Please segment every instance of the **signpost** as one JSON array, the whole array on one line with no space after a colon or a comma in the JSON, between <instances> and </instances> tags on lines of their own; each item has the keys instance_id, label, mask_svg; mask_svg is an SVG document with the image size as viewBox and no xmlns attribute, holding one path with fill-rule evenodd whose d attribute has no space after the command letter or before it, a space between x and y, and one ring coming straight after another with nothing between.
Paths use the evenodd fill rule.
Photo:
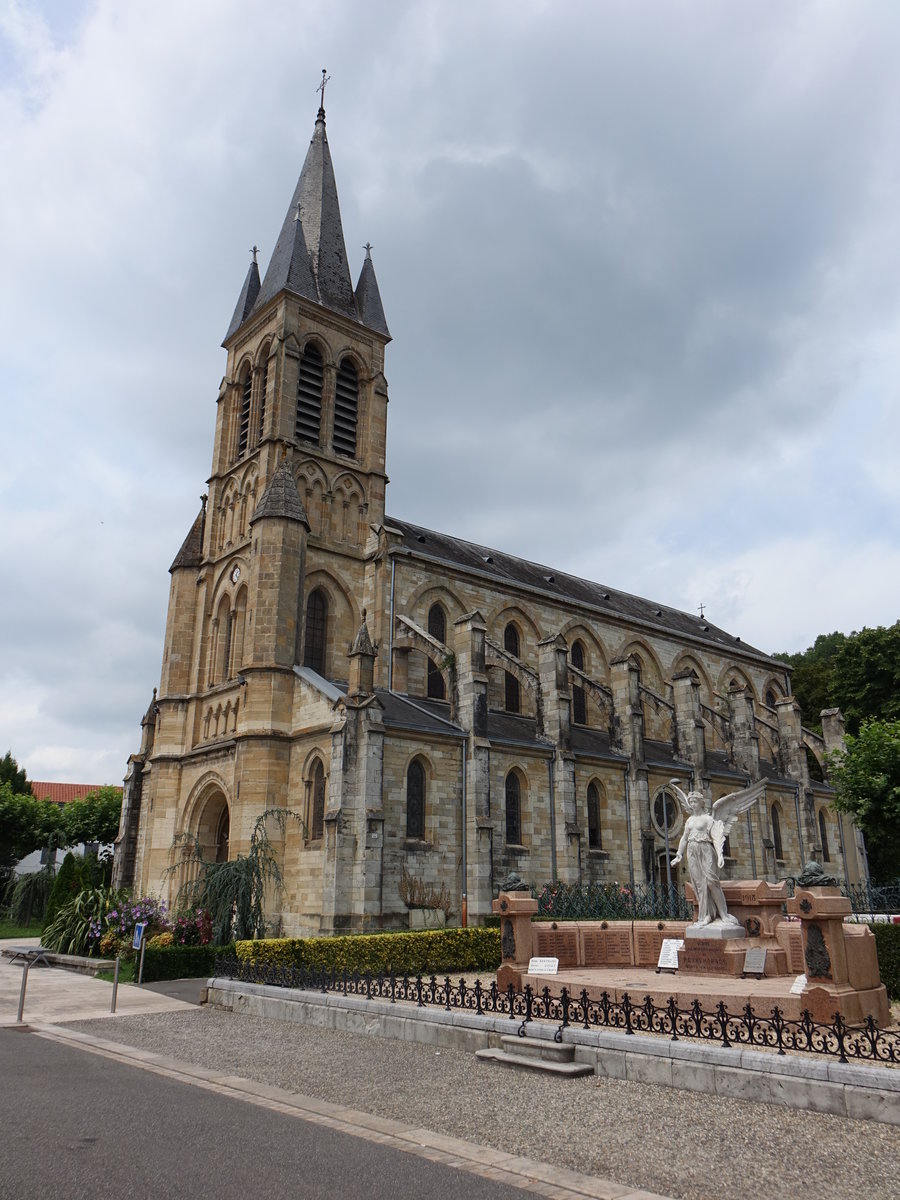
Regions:
<instances>
[{"instance_id":1,"label":"signpost","mask_svg":"<svg viewBox=\"0 0 900 1200\"><path fill-rule=\"evenodd\" d=\"M137 984L141 985L143 972L145 945L144 935L148 922L138 922L134 927L132 947L136 950L140 950L140 957Z\"/></svg>"}]
</instances>

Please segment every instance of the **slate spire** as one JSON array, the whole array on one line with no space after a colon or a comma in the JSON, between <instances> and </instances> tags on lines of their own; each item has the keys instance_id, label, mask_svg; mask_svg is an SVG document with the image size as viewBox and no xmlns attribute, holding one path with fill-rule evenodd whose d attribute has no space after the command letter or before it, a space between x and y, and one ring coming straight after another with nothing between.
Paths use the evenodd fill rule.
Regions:
<instances>
[{"instance_id":1,"label":"slate spire","mask_svg":"<svg viewBox=\"0 0 900 1200\"><path fill-rule=\"evenodd\" d=\"M265 518L278 518L298 522L309 532L310 526L289 462L285 458L272 477L261 497L250 523L252 525Z\"/></svg>"},{"instance_id":2,"label":"slate spire","mask_svg":"<svg viewBox=\"0 0 900 1200\"><path fill-rule=\"evenodd\" d=\"M253 258L241 291L230 323L224 339L223 344L238 330L252 310L257 300L260 290L260 277L256 257L256 246L252 250Z\"/></svg>"},{"instance_id":3,"label":"slate spire","mask_svg":"<svg viewBox=\"0 0 900 1200\"><path fill-rule=\"evenodd\" d=\"M326 133L324 108L319 108L309 149L257 301L257 308L270 300L284 287L355 320L359 320L348 265L335 179Z\"/></svg>"},{"instance_id":4,"label":"slate spire","mask_svg":"<svg viewBox=\"0 0 900 1200\"><path fill-rule=\"evenodd\" d=\"M371 329L390 337L371 256L371 245L367 244L365 248L366 254L357 285L355 295L356 303L361 323Z\"/></svg>"}]
</instances>

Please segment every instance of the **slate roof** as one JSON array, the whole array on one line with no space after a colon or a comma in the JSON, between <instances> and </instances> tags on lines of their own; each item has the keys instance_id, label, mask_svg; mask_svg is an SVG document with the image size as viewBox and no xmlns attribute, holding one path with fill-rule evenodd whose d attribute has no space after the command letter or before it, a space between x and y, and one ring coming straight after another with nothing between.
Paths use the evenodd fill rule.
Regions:
<instances>
[{"instance_id":1,"label":"slate roof","mask_svg":"<svg viewBox=\"0 0 900 1200\"><path fill-rule=\"evenodd\" d=\"M319 108L310 145L267 269L260 286L257 271L255 288L249 274L225 338L226 344L253 312L259 311L285 289L340 314L390 338L370 253L368 249L355 293L351 281L334 172L326 133L324 109Z\"/></svg>"},{"instance_id":2,"label":"slate roof","mask_svg":"<svg viewBox=\"0 0 900 1200\"><path fill-rule=\"evenodd\" d=\"M251 519L250 525L264 518L282 518L302 523L309 532L310 526L294 478L286 459L273 475L261 498Z\"/></svg>"},{"instance_id":3,"label":"slate roof","mask_svg":"<svg viewBox=\"0 0 900 1200\"><path fill-rule=\"evenodd\" d=\"M383 710L382 720L386 727L407 730L412 732L448 736L465 737L465 731L459 726L449 720L449 704L418 698L414 700L398 693L381 688L375 688L376 696Z\"/></svg>"},{"instance_id":4,"label":"slate roof","mask_svg":"<svg viewBox=\"0 0 900 1200\"><path fill-rule=\"evenodd\" d=\"M204 517L204 512L202 508L169 569L170 574L177 569L187 567L191 568L200 566L202 561L202 548Z\"/></svg>"},{"instance_id":5,"label":"slate roof","mask_svg":"<svg viewBox=\"0 0 900 1200\"><path fill-rule=\"evenodd\" d=\"M583 606L613 617L682 639L686 637L727 651L732 655L753 659L774 667L785 668L778 660L699 617L493 549L434 531L393 517L385 517L385 525L400 535L402 545L416 556L469 572L476 572L500 588L521 587L539 591L549 598L565 603Z\"/></svg>"},{"instance_id":6,"label":"slate roof","mask_svg":"<svg viewBox=\"0 0 900 1200\"><path fill-rule=\"evenodd\" d=\"M249 269L224 340L223 344L238 330L252 310L260 291L260 276L255 256Z\"/></svg>"}]
</instances>

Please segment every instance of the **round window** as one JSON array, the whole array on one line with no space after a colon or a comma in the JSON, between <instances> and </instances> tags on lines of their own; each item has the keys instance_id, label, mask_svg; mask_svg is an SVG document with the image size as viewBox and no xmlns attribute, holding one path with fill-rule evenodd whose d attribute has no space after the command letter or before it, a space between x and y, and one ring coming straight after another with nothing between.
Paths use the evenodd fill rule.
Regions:
<instances>
[{"instance_id":1,"label":"round window","mask_svg":"<svg viewBox=\"0 0 900 1200\"><path fill-rule=\"evenodd\" d=\"M680 812L677 800L670 792L663 790L655 797L652 808L653 822L660 836L665 837L667 827L670 840L675 830L680 823Z\"/></svg>"}]
</instances>

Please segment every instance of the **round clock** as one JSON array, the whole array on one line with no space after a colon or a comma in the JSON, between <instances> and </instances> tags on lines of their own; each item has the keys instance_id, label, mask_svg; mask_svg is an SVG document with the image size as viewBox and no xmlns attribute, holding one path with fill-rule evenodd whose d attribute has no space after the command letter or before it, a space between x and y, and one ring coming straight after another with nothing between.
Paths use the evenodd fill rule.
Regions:
<instances>
[{"instance_id":1,"label":"round clock","mask_svg":"<svg viewBox=\"0 0 900 1200\"><path fill-rule=\"evenodd\" d=\"M235 566L230 574L230 578L233 583L237 583L241 575L241 571L239 566Z\"/></svg>"}]
</instances>

